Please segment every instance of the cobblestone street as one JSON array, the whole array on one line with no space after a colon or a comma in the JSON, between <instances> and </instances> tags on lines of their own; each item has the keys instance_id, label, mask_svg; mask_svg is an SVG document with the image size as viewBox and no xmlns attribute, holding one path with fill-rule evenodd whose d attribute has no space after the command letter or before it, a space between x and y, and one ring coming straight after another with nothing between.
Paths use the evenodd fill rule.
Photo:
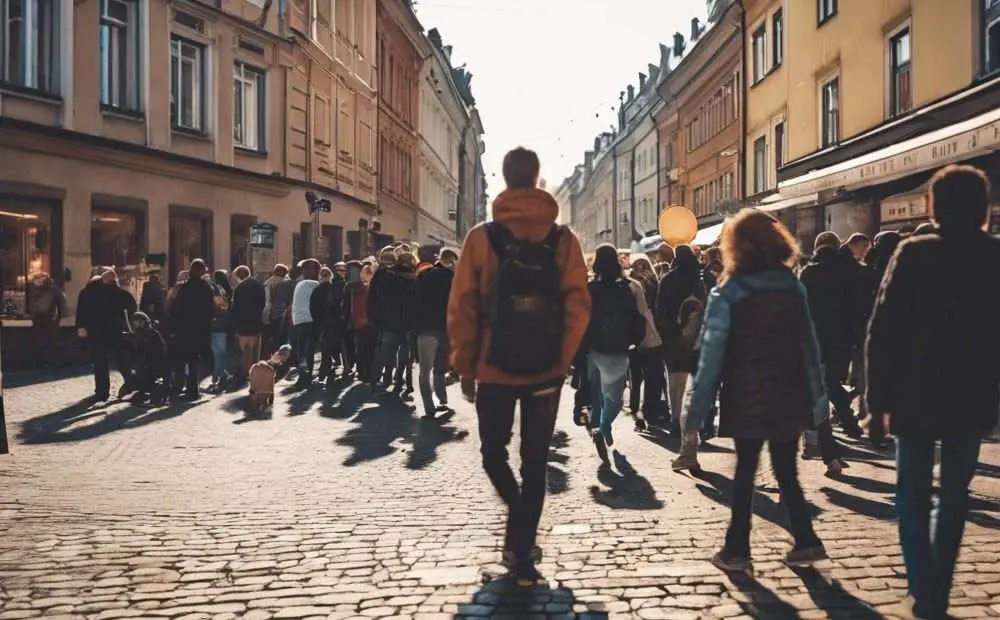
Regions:
<instances>
[{"instance_id":1,"label":"cobblestone street","mask_svg":"<svg viewBox=\"0 0 1000 620\"><path fill-rule=\"evenodd\" d=\"M881 618L906 593L893 509L893 461L852 444L852 466L836 481L824 477L821 462L801 462L802 479L832 559L810 570L788 569L779 560L790 545L772 476L760 473L754 535L756 578L729 578L708 564L724 533L733 457L729 442L716 439L701 457L705 472L698 478L670 472L676 443L667 437L637 435L624 417L617 423L614 467L602 469L587 435L573 426L567 397L550 455L549 498L542 524L543 565L552 589L514 591L483 582L482 575L499 556L500 505L480 468L474 411L452 393L457 412L451 419L425 423L388 395L367 404L364 389L336 384L332 397L322 389L279 397L272 420L246 422L239 394L149 412L121 404L89 409L77 404L93 390L88 376L11 387L5 396L13 452L0 460L0 620L41 616L68 618L352 618L485 616L574 618ZM964 618L1000 617L1000 445L986 445L953 594L953 615Z\"/></svg>"}]
</instances>

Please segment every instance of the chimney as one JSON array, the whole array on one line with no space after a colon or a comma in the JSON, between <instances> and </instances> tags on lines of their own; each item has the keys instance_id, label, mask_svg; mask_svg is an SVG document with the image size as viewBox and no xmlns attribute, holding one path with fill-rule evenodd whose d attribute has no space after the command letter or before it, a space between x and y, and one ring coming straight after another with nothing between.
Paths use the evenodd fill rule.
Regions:
<instances>
[{"instance_id":1,"label":"chimney","mask_svg":"<svg viewBox=\"0 0 1000 620\"><path fill-rule=\"evenodd\" d=\"M596 154L601 152L602 141L600 136L594 138L594 153Z\"/></svg>"},{"instance_id":2,"label":"chimney","mask_svg":"<svg viewBox=\"0 0 1000 620\"><path fill-rule=\"evenodd\" d=\"M640 91L644 88L647 78L646 74L645 74L641 72L638 74L639 80L639 87Z\"/></svg>"},{"instance_id":3,"label":"chimney","mask_svg":"<svg viewBox=\"0 0 1000 620\"><path fill-rule=\"evenodd\" d=\"M679 32L674 34L673 41L673 52L676 57L680 57L683 55L685 48L685 40L683 35Z\"/></svg>"},{"instance_id":4,"label":"chimney","mask_svg":"<svg viewBox=\"0 0 1000 620\"><path fill-rule=\"evenodd\" d=\"M630 102L634 99L635 90L633 85L629 84L627 88L627 101Z\"/></svg>"},{"instance_id":5,"label":"chimney","mask_svg":"<svg viewBox=\"0 0 1000 620\"><path fill-rule=\"evenodd\" d=\"M697 41L700 37L703 31L701 27L699 18L696 17L691 19L691 41L693 42Z\"/></svg>"}]
</instances>

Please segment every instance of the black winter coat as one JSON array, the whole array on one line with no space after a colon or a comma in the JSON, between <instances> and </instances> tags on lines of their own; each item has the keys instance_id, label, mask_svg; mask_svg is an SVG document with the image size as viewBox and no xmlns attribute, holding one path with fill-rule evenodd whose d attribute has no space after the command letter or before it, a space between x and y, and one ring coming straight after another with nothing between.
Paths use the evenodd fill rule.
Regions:
<instances>
[{"instance_id":1,"label":"black winter coat","mask_svg":"<svg viewBox=\"0 0 1000 620\"><path fill-rule=\"evenodd\" d=\"M266 292L263 284L254 278L250 277L239 283L233 291L231 310L231 319L234 330L237 335L248 336L253 336L261 334L264 328L263 315L266 299Z\"/></svg>"},{"instance_id":2,"label":"black winter coat","mask_svg":"<svg viewBox=\"0 0 1000 620\"><path fill-rule=\"evenodd\" d=\"M655 323L662 340L665 359L671 372L695 372L697 365L697 353L690 355L681 355L678 351L680 343L680 325L677 320L683 301L693 294L704 300L708 297L701 276L701 270L696 258L692 256L686 261L677 258L669 271L660 279L655 307Z\"/></svg>"},{"instance_id":3,"label":"black winter coat","mask_svg":"<svg viewBox=\"0 0 1000 620\"><path fill-rule=\"evenodd\" d=\"M414 327L415 319L413 308L416 284L416 274L412 267L401 265L394 265L388 268L378 270L371 281L367 309L369 323L381 330L401 333L410 331Z\"/></svg>"},{"instance_id":4,"label":"black winter coat","mask_svg":"<svg viewBox=\"0 0 1000 620\"><path fill-rule=\"evenodd\" d=\"M824 247L817 251L803 271L800 278L807 291L810 312L815 326L821 350L825 361L836 352L848 351L862 344L865 320L868 310L867 304L870 299L865 292L866 280L863 269L849 254L843 254L833 247Z\"/></svg>"},{"instance_id":5,"label":"black winter coat","mask_svg":"<svg viewBox=\"0 0 1000 620\"><path fill-rule=\"evenodd\" d=\"M420 273L417 280L415 310L416 315L415 322L417 331L436 332L445 333L447 320L447 307L454 275L453 270L439 264Z\"/></svg>"},{"instance_id":6,"label":"black winter coat","mask_svg":"<svg viewBox=\"0 0 1000 620\"><path fill-rule=\"evenodd\" d=\"M89 339L102 342L110 342L120 340L129 329L128 322L137 308L136 301L129 292L116 285L97 282L87 285L80 293L76 315L76 325L87 330Z\"/></svg>"},{"instance_id":7,"label":"black winter coat","mask_svg":"<svg viewBox=\"0 0 1000 620\"><path fill-rule=\"evenodd\" d=\"M210 350L210 346L213 318L215 314L214 291L212 286L200 278L192 278L179 287L176 297L172 305L170 315L171 332L179 354L201 354Z\"/></svg>"},{"instance_id":8,"label":"black winter coat","mask_svg":"<svg viewBox=\"0 0 1000 620\"><path fill-rule=\"evenodd\" d=\"M867 403L871 413L891 415L891 431L899 436L935 437L987 435L997 423L1000 385L1000 331L995 324L1000 312L1000 287L991 274L1000 273L1000 242L981 231L963 234L934 234L913 238L901 244L889 266L872 315L867 346Z\"/></svg>"}]
</instances>

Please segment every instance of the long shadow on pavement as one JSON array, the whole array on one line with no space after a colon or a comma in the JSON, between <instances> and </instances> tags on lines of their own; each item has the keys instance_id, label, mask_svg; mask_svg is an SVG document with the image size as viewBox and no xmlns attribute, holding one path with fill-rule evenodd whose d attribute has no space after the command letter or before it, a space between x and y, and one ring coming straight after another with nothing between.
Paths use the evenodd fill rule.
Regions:
<instances>
[{"instance_id":1,"label":"long shadow on pavement","mask_svg":"<svg viewBox=\"0 0 1000 620\"><path fill-rule=\"evenodd\" d=\"M836 581L828 581L817 569L810 567L792 567L791 569L803 582L811 599L819 609L828 613L829 617L836 618L849 618L861 620L878 620L884 617L868 604L858 599L847 591Z\"/></svg>"},{"instance_id":2,"label":"long shadow on pavement","mask_svg":"<svg viewBox=\"0 0 1000 620\"><path fill-rule=\"evenodd\" d=\"M553 436L550 446L547 469L547 488L549 494L560 494L566 492L569 487L569 474L566 465L569 461L569 456L563 452L569 445L569 435L563 430L557 430Z\"/></svg>"},{"instance_id":3,"label":"long shadow on pavement","mask_svg":"<svg viewBox=\"0 0 1000 620\"><path fill-rule=\"evenodd\" d=\"M645 431L638 434L645 440L655 444L673 453L678 453L680 448L680 438L660 428L651 426ZM716 443L702 441L699 446L699 452L706 453L731 453L735 451L731 447L720 445Z\"/></svg>"},{"instance_id":4,"label":"long shadow on pavement","mask_svg":"<svg viewBox=\"0 0 1000 620\"><path fill-rule=\"evenodd\" d=\"M747 596L749 600L738 603L744 613L755 618L781 619L798 619L800 616L793 606L781 600L775 593L747 574L739 573L725 573L727 577L734 587Z\"/></svg>"},{"instance_id":5,"label":"long shadow on pavement","mask_svg":"<svg viewBox=\"0 0 1000 620\"><path fill-rule=\"evenodd\" d=\"M697 489L706 497L722 505L729 506L732 493L733 480L718 473L705 470L691 473L691 476L708 484L697 484ZM753 505L754 514L772 523L790 531L786 512L779 502L775 501L765 494L755 489ZM822 511L812 503L808 503L810 514L814 517Z\"/></svg>"},{"instance_id":6,"label":"long shadow on pavement","mask_svg":"<svg viewBox=\"0 0 1000 620\"><path fill-rule=\"evenodd\" d=\"M420 420L412 439L412 446L407 459L407 468L416 470L425 468L436 460L438 447L446 443L464 441L469 435L468 430L460 430L449 424L455 415L454 411L434 418L424 418Z\"/></svg>"},{"instance_id":7,"label":"long shadow on pavement","mask_svg":"<svg viewBox=\"0 0 1000 620\"><path fill-rule=\"evenodd\" d=\"M590 487L591 495L595 502L617 509L642 510L658 510L663 508L663 502L657 498L655 490L649 480L639 474L632 466L626 456L615 450L613 456L617 473L607 464L602 464L598 471L598 480L609 488L605 490L595 486Z\"/></svg>"},{"instance_id":8,"label":"long shadow on pavement","mask_svg":"<svg viewBox=\"0 0 1000 620\"><path fill-rule=\"evenodd\" d=\"M605 620L609 617L607 613L599 609L577 616L573 615L575 597L572 591L566 588L553 589L546 585L532 588L521 588L505 577L498 577L484 584L473 596L471 602L459 605L453 617L461 619L468 618L500 617L509 618L577 618L589 620ZM601 608L601 604L596 603L594 607Z\"/></svg>"},{"instance_id":9,"label":"long shadow on pavement","mask_svg":"<svg viewBox=\"0 0 1000 620\"><path fill-rule=\"evenodd\" d=\"M91 439L122 430L139 427L176 417L188 410L199 405L201 401L189 402L176 402L160 408L142 408L131 405L109 411L107 407L118 407L121 403L104 403L95 405L93 400L87 399L58 411L23 421L19 435L20 441L26 444L41 444L71 442ZM99 416L104 416L100 421L84 424L80 423Z\"/></svg>"}]
</instances>

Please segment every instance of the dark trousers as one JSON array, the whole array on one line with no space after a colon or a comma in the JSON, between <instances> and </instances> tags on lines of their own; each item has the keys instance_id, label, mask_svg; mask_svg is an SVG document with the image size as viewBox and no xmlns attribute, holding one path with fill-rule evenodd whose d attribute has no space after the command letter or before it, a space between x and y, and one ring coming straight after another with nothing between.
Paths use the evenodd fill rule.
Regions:
<instances>
[{"instance_id":1,"label":"dark trousers","mask_svg":"<svg viewBox=\"0 0 1000 620\"><path fill-rule=\"evenodd\" d=\"M383 330L379 333L375 364L372 380L379 381L385 375L391 376L394 369L396 370L396 387L400 388L403 379L402 375L403 371L400 361L409 358L408 333L404 332Z\"/></svg>"},{"instance_id":2,"label":"dark trousers","mask_svg":"<svg viewBox=\"0 0 1000 620\"><path fill-rule=\"evenodd\" d=\"M299 384L311 381L313 375L315 360L316 334L316 327L314 323L302 323L291 328L292 345L300 374Z\"/></svg>"},{"instance_id":3,"label":"dark trousers","mask_svg":"<svg viewBox=\"0 0 1000 620\"><path fill-rule=\"evenodd\" d=\"M642 396L642 409L647 419L653 419L664 414L663 398L665 385L665 371L661 352L659 348L632 351L630 355L630 388L629 401L631 410L635 415L640 409L640 395ZM640 394L643 383L645 383L645 394Z\"/></svg>"},{"instance_id":4,"label":"dark trousers","mask_svg":"<svg viewBox=\"0 0 1000 620\"><path fill-rule=\"evenodd\" d=\"M737 462L733 486L731 522L726 535L725 550L735 556L750 557L750 535L755 491L754 482L764 441L757 439L735 439ZM768 442L774 473L778 483L781 500L789 514L796 549L808 548L821 544L813 529L810 513L797 477L796 460L798 438L789 441Z\"/></svg>"},{"instance_id":5,"label":"dark trousers","mask_svg":"<svg viewBox=\"0 0 1000 620\"><path fill-rule=\"evenodd\" d=\"M95 395L104 398L110 397L110 374L109 361L113 358L122 377L124 382L129 383L129 372L125 347L125 342L121 339L110 338L112 339L93 339L89 341L89 345L95 381Z\"/></svg>"},{"instance_id":6,"label":"dark trousers","mask_svg":"<svg viewBox=\"0 0 1000 620\"><path fill-rule=\"evenodd\" d=\"M341 329L335 328L331 329L329 328L322 333L321 342L321 350L319 375L321 379L329 376L332 372L335 365L340 362L343 341Z\"/></svg>"},{"instance_id":7,"label":"dark trousers","mask_svg":"<svg viewBox=\"0 0 1000 620\"><path fill-rule=\"evenodd\" d=\"M548 453L554 429L561 391L558 385L550 387L524 387L484 384L479 386L476 402L483 466L492 484L508 508L508 515L503 549L513 552L517 558L524 558L536 543L537 530L545 499ZM515 406L520 401L520 436L521 484L519 485L510 467L507 447L511 441Z\"/></svg>"},{"instance_id":8,"label":"dark trousers","mask_svg":"<svg viewBox=\"0 0 1000 620\"><path fill-rule=\"evenodd\" d=\"M261 358L267 360L279 347L287 343L287 330L281 318L273 318L269 324L265 325L262 337Z\"/></svg>"},{"instance_id":9,"label":"dark trousers","mask_svg":"<svg viewBox=\"0 0 1000 620\"><path fill-rule=\"evenodd\" d=\"M842 424L855 424L856 422L852 409L850 396L842 385L848 373L852 357L851 349L828 348L823 350L824 377L830 401L834 408L834 414Z\"/></svg>"},{"instance_id":10,"label":"dark trousers","mask_svg":"<svg viewBox=\"0 0 1000 620\"><path fill-rule=\"evenodd\" d=\"M183 382L183 389L192 394L197 394L201 378L201 361L206 358L209 351L207 347L199 351L195 349L178 351L174 363L173 380L175 385Z\"/></svg>"},{"instance_id":11,"label":"dark trousers","mask_svg":"<svg viewBox=\"0 0 1000 620\"><path fill-rule=\"evenodd\" d=\"M370 382L378 379L372 375L377 345L377 333L375 329L369 327L359 331L353 332L352 331L358 380L366 382Z\"/></svg>"}]
</instances>

